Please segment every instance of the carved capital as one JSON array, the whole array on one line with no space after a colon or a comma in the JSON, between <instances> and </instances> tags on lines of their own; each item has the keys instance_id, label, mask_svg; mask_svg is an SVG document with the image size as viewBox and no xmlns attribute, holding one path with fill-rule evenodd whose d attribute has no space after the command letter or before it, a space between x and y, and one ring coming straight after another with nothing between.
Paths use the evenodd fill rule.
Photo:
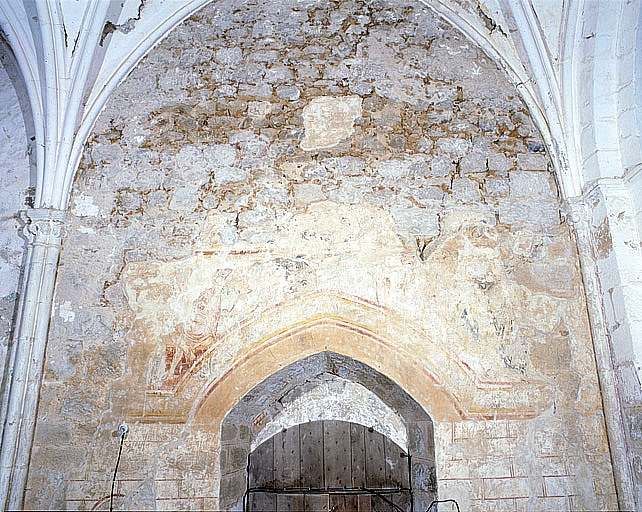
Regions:
<instances>
[{"instance_id":1,"label":"carved capital","mask_svg":"<svg viewBox=\"0 0 642 512\"><path fill-rule=\"evenodd\" d=\"M21 217L24 223L23 231L28 240L35 245L44 245L46 246L59 245L64 235L64 230L66 219L66 212L61 210L46 208L35 208L33 209L25 210L21 212Z\"/></svg>"},{"instance_id":2,"label":"carved capital","mask_svg":"<svg viewBox=\"0 0 642 512\"><path fill-rule=\"evenodd\" d=\"M580 196L567 199L563 202L562 207L563 214L566 220L576 227L581 223L590 221L591 209L584 196Z\"/></svg>"}]
</instances>

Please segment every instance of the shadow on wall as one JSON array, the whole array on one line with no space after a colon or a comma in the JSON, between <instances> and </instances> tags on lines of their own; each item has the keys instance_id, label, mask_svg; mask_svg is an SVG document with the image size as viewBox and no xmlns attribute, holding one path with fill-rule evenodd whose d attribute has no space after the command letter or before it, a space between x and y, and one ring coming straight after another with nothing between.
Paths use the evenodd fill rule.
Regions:
<instances>
[{"instance_id":1,"label":"shadow on wall","mask_svg":"<svg viewBox=\"0 0 642 512\"><path fill-rule=\"evenodd\" d=\"M421 406L398 385L372 368L349 357L330 352L320 352L291 364L268 377L248 392L226 416L221 426L220 489L220 507L224 510L242 510L244 497L248 484L248 458L257 441L265 438L265 433L277 425L290 426L297 421L302 424L311 418L315 420L341 420L341 414L348 421L358 419L358 423L376 432L373 425L382 430L386 427L379 422L379 416L387 410L391 411L399 420L395 431L385 432L386 436L407 442L407 446L400 446L403 450L407 449L412 459L411 476L415 510L425 510L437 494L433 426L431 419ZM309 400L317 388L338 381L358 384L357 388L347 386L353 396L337 394L334 405L314 399ZM289 480L301 483L301 466L298 462L301 455L300 450L292 455L296 459ZM292 410L301 399L309 404L303 415ZM299 428L284 429L295 434ZM359 417L355 417L354 409L360 409ZM359 397L358 388L362 388L364 393Z\"/></svg>"},{"instance_id":2,"label":"shadow on wall","mask_svg":"<svg viewBox=\"0 0 642 512\"><path fill-rule=\"evenodd\" d=\"M25 147L25 153L29 158L29 183L32 190L35 190L37 177L36 158L35 126L27 88L14 54L6 40L0 35L0 63L5 70L15 90L23 120L26 134Z\"/></svg>"},{"instance_id":3,"label":"shadow on wall","mask_svg":"<svg viewBox=\"0 0 642 512\"><path fill-rule=\"evenodd\" d=\"M0 166L3 174L0 178L2 193L0 200L0 243L3 253L0 257L0 279L3 283L0 287L0 394L2 398L0 414L0 424L4 425L5 412L10 376L9 367L13 356L12 347L12 339L18 322L19 306L18 300L23 284L27 255L25 238L20 227L22 223L18 212L24 208L33 206L34 194L36 183L36 157L35 128L26 85L13 52L6 40L0 34Z\"/></svg>"}]
</instances>

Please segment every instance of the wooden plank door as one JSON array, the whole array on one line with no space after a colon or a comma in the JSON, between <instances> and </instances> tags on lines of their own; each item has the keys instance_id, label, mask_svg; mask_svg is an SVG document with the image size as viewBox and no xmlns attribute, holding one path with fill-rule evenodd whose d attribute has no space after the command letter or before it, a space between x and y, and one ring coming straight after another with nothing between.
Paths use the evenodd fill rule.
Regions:
<instances>
[{"instance_id":1,"label":"wooden plank door","mask_svg":"<svg viewBox=\"0 0 642 512\"><path fill-rule=\"evenodd\" d=\"M300 431L299 426L295 426L289 429L285 429L280 433L274 436L274 463L275 485L276 489L292 489L301 487L301 480L300 475L301 467L300 444ZM279 494L277 497L277 510L287 512L304 510L303 500L303 496L298 494Z\"/></svg>"},{"instance_id":2,"label":"wooden plank door","mask_svg":"<svg viewBox=\"0 0 642 512\"><path fill-rule=\"evenodd\" d=\"M274 436L256 448L251 457L248 477L253 486L259 488L275 488L274 475ZM248 496L248 502L250 510L259 511L277 510L276 495L269 493L253 493Z\"/></svg>"},{"instance_id":3,"label":"wooden plank door","mask_svg":"<svg viewBox=\"0 0 642 512\"><path fill-rule=\"evenodd\" d=\"M395 489L408 487L408 460L403 449L374 429L352 423L328 420L301 424L280 432L258 447L251 455L250 471L248 477L251 488L264 487L276 490L290 490L290 494L253 493L249 503L252 512L273 510L282 511L325 512L390 512L394 508L382 498L358 492L358 489ZM392 493L386 497L405 510L410 510L410 502L407 496ZM352 494L329 494L323 490L347 490ZM310 491L304 495L301 490Z\"/></svg>"},{"instance_id":4,"label":"wooden plank door","mask_svg":"<svg viewBox=\"0 0 642 512\"><path fill-rule=\"evenodd\" d=\"M318 489L325 488L324 459L324 449L323 422L312 422L299 425L301 446L301 483L303 488ZM306 512L328 512L329 508L329 498L327 494L311 494L305 495L304 502L304 508Z\"/></svg>"}]
</instances>

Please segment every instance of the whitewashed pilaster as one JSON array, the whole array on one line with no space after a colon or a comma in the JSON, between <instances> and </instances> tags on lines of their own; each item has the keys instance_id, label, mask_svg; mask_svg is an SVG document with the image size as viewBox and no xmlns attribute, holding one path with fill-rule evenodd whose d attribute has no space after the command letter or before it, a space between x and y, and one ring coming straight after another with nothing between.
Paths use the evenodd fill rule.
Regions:
<instances>
[{"instance_id":1,"label":"whitewashed pilaster","mask_svg":"<svg viewBox=\"0 0 642 512\"><path fill-rule=\"evenodd\" d=\"M20 302L20 316L12 353L13 362L10 367L7 407L0 452L0 509L21 509L26 483L44 362L55 281L66 213L60 210L43 208L25 211L25 233L29 240L26 265L24 293Z\"/></svg>"},{"instance_id":2,"label":"whitewashed pilaster","mask_svg":"<svg viewBox=\"0 0 642 512\"><path fill-rule=\"evenodd\" d=\"M590 319L615 479L621 510L638 510L642 503L642 481L635 469L636 461L642 461L642 446L636 440L642 432L642 425L637 425L642 404L642 391L640 372L642 365L642 342L639 318L642 312L642 251L634 217L635 211L631 190L625 178L597 179L582 196L567 201L571 220L575 229Z\"/></svg>"}]
</instances>

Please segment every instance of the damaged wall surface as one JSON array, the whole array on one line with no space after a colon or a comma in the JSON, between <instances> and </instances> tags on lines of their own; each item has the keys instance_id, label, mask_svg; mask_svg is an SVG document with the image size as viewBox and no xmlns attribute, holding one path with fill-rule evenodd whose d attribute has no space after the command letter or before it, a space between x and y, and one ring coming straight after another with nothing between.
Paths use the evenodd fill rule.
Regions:
<instances>
[{"instance_id":1,"label":"damaged wall surface","mask_svg":"<svg viewBox=\"0 0 642 512\"><path fill-rule=\"evenodd\" d=\"M8 348L15 317L19 282L22 270L24 241L20 234L19 210L25 207L29 188L30 166L29 158L30 144L22 108L26 100L18 95L23 93L20 82L19 73L10 51L4 40L0 38L0 167L4 170L0 175L0 250L0 379L3 391L7 383L3 372L7 369Z\"/></svg>"},{"instance_id":2,"label":"damaged wall surface","mask_svg":"<svg viewBox=\"0 0 642 512\"><path fill-rule=\"evenodd\" d=\"M544 145L514 87L481 51L417 2L214 2L185 22L147 56L112 97L90 137L72 195L71 212L61 258L26 506L88 509L106 505L117 447L112 431L123 418L131 424L117 488L119 506L140 509L216 509L219 504L221 421L244 394L277 370L312 354L330 350L371 366L406 390L433 419L439 498L455 498L465 510L587 510L616 508L617 502L575 240L560 211L560 199Z\"/></svg>"}]
</instances>

